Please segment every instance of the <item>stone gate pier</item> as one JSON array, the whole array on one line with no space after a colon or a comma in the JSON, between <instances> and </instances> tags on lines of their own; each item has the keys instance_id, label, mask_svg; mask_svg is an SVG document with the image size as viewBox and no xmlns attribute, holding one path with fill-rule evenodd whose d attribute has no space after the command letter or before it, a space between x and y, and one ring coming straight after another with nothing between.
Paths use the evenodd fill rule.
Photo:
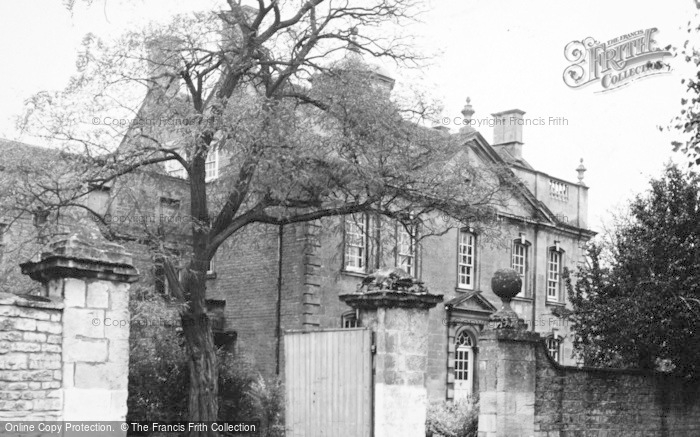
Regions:
<instances>
[{"instance_id":1,"label":"stone gate pier","mask_svg":"<svg viewBox=\"0 0 700 437\"><path fill-rule=\"evenodd\" d=\"M421 283L415 284L411 278L402 279L400 269L397 273L388 273L376 272L368 277L368 283L362 287L359 293L341 295L340 299L358 311L361 326L369 327L373 333L376 350L374 358L374 437L424 437L427 406L428 402L425 383L427 367L429 329L429 310L442 301L444 296L428 293Z\"/></svg>"},{"instance_id":2,"label":"stone gate pier","mask_svg":"<svg viewBox=\"0 0 700 437\"><path fill-rule=\"evenodd\" d=\"M44 421L49 420L122 421L126 419L129 352L129 284L139 278L131 257L121 246L85 236L74 235L54 241L42 252L40 261L21 264L22 272L44 285L40 296L0 293L0 407L0 420Z\"/></svg>"}]
</instances>

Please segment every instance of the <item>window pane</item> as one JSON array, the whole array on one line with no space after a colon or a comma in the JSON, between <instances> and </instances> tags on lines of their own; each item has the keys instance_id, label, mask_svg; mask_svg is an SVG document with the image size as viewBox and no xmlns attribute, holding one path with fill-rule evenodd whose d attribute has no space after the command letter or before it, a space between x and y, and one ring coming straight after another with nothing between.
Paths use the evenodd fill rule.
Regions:
<instances>
[{"instance_id":1,"label":"window pane","mask_svg":"<svg viewBox=\"0 0 700 437\"><path fill-rule=\"evenodd\" d=\"M473 288L474 246L474 235L466 231L460 231L459 239L458 258L458 286L462 287Z\"/></svg>"},{"instance_id":2,"label":"window pane","mask_svg":"<svg viewBox=\"0 0 700 437\"><path fill-rule=\"evenodd\" d=\"M560 361L560 349L561 343L560 339L552 337L546 338L546 343L548 351L552 359L559 363Z\"/></svg>"},{"instance_id":3,"label":"window pane","mask_svg":"<svg viewBox=\"0 0 700 437\"><path fill-rule=\"evenodd\" d=\"M547 287L547 300L558 300L559 288L561 254L554 250L550 250L548 260Z\"/></svg>"},{"instance_id":4,"label":"window pane","mask_svg":"<svg viewBox=\"0 0 700 437\"><path fill-rule=\"evenodd\" d=\"M517 272L520 276L522 281L522 287L520 293L521 295L526 288L526 279L527 257L527 246L523 244L517 242L513 244L512 255L511 268Z\"/></svg>"},{"instance_id":5,"label":"window pane","mask_svg":"<svg viewBox=\"0 0 700 437\"><path fill-rule=\"evenodd\" d=\"M366 245L366 218L364 215L348 216L345 222L345 268L349 270L358 271L363 271L365 267Z\"/></svg>"},{"instance_id":6,"label":"window pane","mask_svg":"<svg viewBox=\"0 0 700 437\"><path fill-rule=\"evenodd\" d=\"M400 222L397 226L397 251L396 266L403 269L410 275L415 275L415 242L413 234L413 228L409 226L408 231Z\"/></svg>"},{"instance_id":7,"label":"window pane","mask_svg":"<svg viewBox=\"0 0 700 437\"><path fill-rule=\"evenodd\" d=\"M208 154L207 158L205 162L205 180L210 181L218 178L218 150L214 150Z\"/></svg>"}]
</instances>

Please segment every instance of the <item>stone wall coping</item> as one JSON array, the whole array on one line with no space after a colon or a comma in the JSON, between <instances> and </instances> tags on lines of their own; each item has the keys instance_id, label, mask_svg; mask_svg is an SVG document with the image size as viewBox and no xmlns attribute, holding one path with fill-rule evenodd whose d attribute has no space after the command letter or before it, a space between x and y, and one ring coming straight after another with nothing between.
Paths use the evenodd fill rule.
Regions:
<instances>
[{"instance_id":1,"label":"stone wall coping","mask_svg":"<svg viewBox=\"0 0 700 437\"><path fill-rule=\"evenodd\" d=\"M542 352L548 363L558 371L565 372L600 373L619 375L642 376L660 378L667 378L688 381L700 382L700 377L691 379L651 369L631 368L619 368L563 365L558 363L549 355L544 338L538 332L527 331L516 329L498 329L486 328L480 335L480 341L487 340L493 340L511 342L530 342L535 344L538 349Z\"/></svg>"},{"instance_id":2,"label":"stone wall coping","mask_svg":"<svg viewBox=\"0 0 700 437\"><path fill-rule=\"evenodd\" d=\"M82 259L96 261L100 261L109 264L118 265L133 266L133 260L131 255L126 252L123 246L105 241L96 236L88 236L75 234L68 237L64 237L56 239L49 243L41 255L42 260L57 256L74 259Z\"/></svg>"},{"instance_id":3,"label":"stone wall coping","mask_svg":"<svg viewBox=\"0 0 700 437\"><path fill-rule=\"evenodd\" d=\"M488 328L483 330L479 337L480 341L485 340L510 341L540 343L544 344L544 341L538 332L528 331L522 329L508 328ZM496 322L490 319L489 324L495 323Z\"/></svg>"},{"instance_id":4,"label":"stone wall coping","mask_svg":"<svg viewBox=\"0 0 700 437\"><path fill-rule=\"evenodd\" d=\"M10 293L0 292L0 305L14 305L24 307L46 309L62 310L64 308L64 304L61 299L40 296L28 295L21 295Z\"/></svg>"},{"instance_id":5,"label":"stone wall coping","mask_svg":"<svg viewBox=\"0 0 700 437\"><path fill-rule=\"evenodd\" d=\"M434 307L443 301L443 295L439 295L427 293L413 293L385 290L380 290L361 293L351 293L339 295L339 299L355 309L401 308L414 308L429 309Z\"/></svg>"},{"instance_id":6,"label":"stone wall coping","mask_svg":"<svg viewBox=\"0 0 700 437\"><path fill-rule=\"evenodd\" d=\"M643 376L651 378L662 378L682 381L700 383L700 376L695 378L685 378L681 376L652 369L630 368L593 367L591 366L578 366L562 365L553 360L547 352L545 344L543 340L538 346L544 349L545 355L551 364L558 370L565 372L571 372L598 373L618 375Z\"/></svg>"},{"instance_id":7,"label":"stone wall coping","mask_svg":"<svg viewBox=\"0 0 700 437\"><path fill-rule=\"evenodd\" d=\"M71 277L72 278L84 278L105 280L110 281L132 283L138 280L139 274L136 268L129 266L110 264L104 262L55 256L56 257L47 258L37 263L31 262L20 264L23 273L30 276L34 280L44 283L51 279Z\"/></svg>"},{"instance_id":8,"label":"stone wall coping","mask_svg":"<svg viewBox=\"0 0 700 437\"><path fill-rule=\"evenodd\" d=\"M46 282L51 279L68 277L79 278L89 278L129 283L138 280L138 271L133 265L132 256L120 245L99 240L96 236L73 235L52 241L41 254L41 260L37 262L28 262L20 265L23 273L40 282Z\"/></svg>"}]
</instances>

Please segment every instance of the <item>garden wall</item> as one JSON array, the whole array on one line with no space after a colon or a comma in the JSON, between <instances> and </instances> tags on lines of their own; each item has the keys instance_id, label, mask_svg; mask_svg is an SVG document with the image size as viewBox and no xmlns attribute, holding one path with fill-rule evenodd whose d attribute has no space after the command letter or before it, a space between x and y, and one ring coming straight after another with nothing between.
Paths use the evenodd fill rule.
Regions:
<instances>
[{"instance_id":1,"label":"garden wall","mask_svg":"<svg viewBox=\"0 0 700 437\"><path fill-rule=\"evenodd\" d=\"M700 384L696 381L691 381L661 373L626 370L580 368L559 366L550 360L543 343L536 343L535 348L536 357L535 428L542 433L561 431L563 435L577 435L576 432L586 431L585 435L610 436L700 436Z\"/></svg>"},{"instance_id":2,"label":"garden wall","mask_svg":"<svg viewBox=\"0 0 700 437\"><path fill-rule=\"evenodd\" d=\"M486 329L480 339L479 374L480 402L479 437L532 436L538 437L591 436L601 437L680 436L700 436L700 382L672 376L663 373L632 370L597 369L560 366L549 357L542 338L538 334L519 328Z\"/></svg>"}]
</instances>

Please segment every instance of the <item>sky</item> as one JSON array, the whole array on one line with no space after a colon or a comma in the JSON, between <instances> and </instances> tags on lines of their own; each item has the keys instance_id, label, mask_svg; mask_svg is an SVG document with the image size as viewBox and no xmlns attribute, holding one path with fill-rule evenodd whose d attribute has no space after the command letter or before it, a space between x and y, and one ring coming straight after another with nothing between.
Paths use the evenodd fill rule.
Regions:
<instances>
[{"instance_id":1,"label":"sky","mask_svg":"<svg viewBox=\"0 0 700 437\"><path fill-rule=\"evenodd\" d=\"M698 11L694 0L677 0L670 2L627 0L610 1L522 0L477 1L473 0L425 0L427 12L412 29L419 49L432 56L429 64L420 71L421 81L444 105L443 116L457 117L469 96L475 112L473 119L488 118L492 113L515 108L525 111L525 118L546 120L544 125L523 126L523 155L536 169L569 181L577 181L576 168L583 157L586 169L585 182L589 187L589 224L597 232L634 194L646 190L650 176L658 176L669 159L684 162L681 156L672 152L671 141L679 136L676 132L659 131L658 126L668 126L681 109L680 102L686 91L680 80L693 72L681 59L664 59L671 64L672 72L636 81L624 88L605 93L595 93L601 88L597 84L577 89L568 88L561 77L568 64L563 50L569 42L591 37L603 42L641 29L658 28L654 36L658 46L681 46L688 37L687 24ZM89 31L102 36L115 36L127 29L140 26L151 20L165 20L173 13L220 4L213 0L184 1L170 0L96 0L88 7L78 1L72 13L56 0L24 0L20 2L0 2L0 57L5 61L0 77L4 86L0 92L0 137L39 145L41 141L16 130L15 119L22 113L24 101L38 91L62 89L75 69L76 54L84 35ZM414 80L416 75L397 72L395 79L400 82ZM548 122L550 117L565 117L566 124L553 125ZM476 127L491 142L492 128ZM455 132L460 126L448 125Z\"/></svg>"}]
</instances>

